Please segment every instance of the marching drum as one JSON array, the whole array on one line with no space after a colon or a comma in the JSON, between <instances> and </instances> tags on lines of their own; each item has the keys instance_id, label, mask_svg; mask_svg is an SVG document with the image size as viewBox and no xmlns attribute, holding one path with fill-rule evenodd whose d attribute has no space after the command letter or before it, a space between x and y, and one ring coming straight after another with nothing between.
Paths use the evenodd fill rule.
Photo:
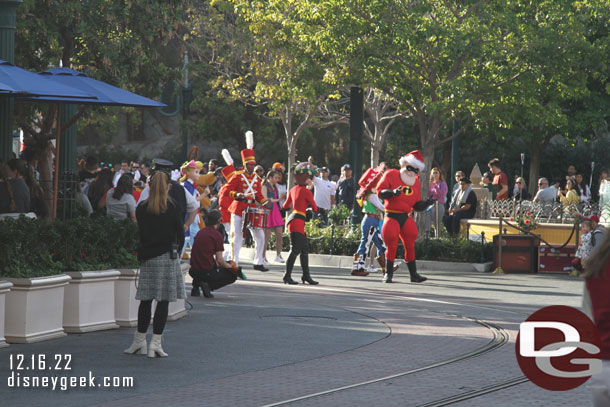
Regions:
<instances>
[{"instance_id":1,"label":"marching drum","mask_svg":"<svg viewBox=\"0 0 610 407\"><path fill-rule=\"evenodd\" d=\"M250 207L247 211L247 221L250 227L263 229L268 227L268 222L269 210L261 208L255 207Z\"/></svg>"}]
</instances>

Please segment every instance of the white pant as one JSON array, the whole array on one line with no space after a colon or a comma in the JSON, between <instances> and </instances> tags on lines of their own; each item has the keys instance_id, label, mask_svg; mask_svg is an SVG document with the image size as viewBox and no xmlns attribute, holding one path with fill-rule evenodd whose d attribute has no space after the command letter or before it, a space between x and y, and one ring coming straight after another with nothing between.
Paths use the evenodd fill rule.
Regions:
<instances>
[{"instance_id":1,"label":"white pant","mask_svg":"<svg viewBox=\"0 0 610 407\"><path fill-rule=\"evenodd\" d=\"M242 216L231 214L231 223L230 242L231 258L236 262L234 263L239 264L239 254L242 244L243 239L242 228ZM250 231L255 242L255 250L254 265L262 265L264 255L265 247L264 229L254 228L250 228Z\"/></svg>"},{"instance_id":2,"label":"white pant","mask_svg":"<svg viewBox=\"0 0 610 407\"><path fill-rule=\"evenodd\" d=\"M224 250L223 254L223 258L228 262L232 260L232 252L231 248L232 246L230 243L227 248L227 249ZM230 231L231 222L221 224L224 226L225 232L227 233L229 240L229 244L230 242L230 235L231 229Z\"/></svg>"},{"instance_id":3,"label":"white pant","mask_svg":"<svg viewBox=\"0 0 610 407\"><path fill-rule=\"evenodd\" d=\"M587 387L592 391L593 405L595 407L605 407L610 406L610 360L602 360L602 372L597 374L593 375L587 384Z\"/></svg>"}]
</instances>

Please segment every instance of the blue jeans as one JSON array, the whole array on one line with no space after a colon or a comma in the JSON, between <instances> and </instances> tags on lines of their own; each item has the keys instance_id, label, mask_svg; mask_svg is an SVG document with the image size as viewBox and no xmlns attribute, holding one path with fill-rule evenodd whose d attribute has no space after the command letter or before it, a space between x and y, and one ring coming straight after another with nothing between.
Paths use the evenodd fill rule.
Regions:
<instances>
[{"instance_id":1,"label":"blue jeans","mask_svg":"<svg viewBox=\"0 0 610 407\"><path fill-rule=\"evenodd\" d=\"M386 249L385 245L382 240L380 234L379 223L380 223L378 219L366 215L361 224L362 239L357 253L363 258L368 254L370 247L371 242L375 243L379 255L383 255Z\"/></svg>"}]
</instances>

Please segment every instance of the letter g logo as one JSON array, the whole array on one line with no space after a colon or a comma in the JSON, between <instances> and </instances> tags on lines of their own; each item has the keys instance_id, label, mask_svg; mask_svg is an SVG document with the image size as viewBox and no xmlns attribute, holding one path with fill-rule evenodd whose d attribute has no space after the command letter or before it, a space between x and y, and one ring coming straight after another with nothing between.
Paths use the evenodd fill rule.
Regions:
<instances>
[{"instance_id":1,"label":"letter g logo","mask_svg":"<svg viewBox=\"0 0 610 407\"><path fill-rule=\"evenodd\" d=\"M525 322L521 323L516 345L517 358L520 366L525 375L535 384L548 390L564 391L580 386L594 374L601 371L602 365L599 358L600 350L600 337L594 324L587 316L578 310L567 306L553 306L543 308L530 316Z\"/></svg>"}]
</instances>

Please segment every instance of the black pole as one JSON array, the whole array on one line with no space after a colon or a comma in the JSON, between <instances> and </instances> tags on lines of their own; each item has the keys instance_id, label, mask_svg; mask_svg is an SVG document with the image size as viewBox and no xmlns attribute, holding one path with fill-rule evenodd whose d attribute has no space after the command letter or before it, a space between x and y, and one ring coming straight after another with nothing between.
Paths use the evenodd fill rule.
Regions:
<instances>
[{"instance_id":1,"label":"black pole","mask_svg":"<svg viewBox=\"0 0 610 407\"><path fill-rule=\"evenodd\" d=\"M357 183L361 176L362 172L363 129L364 106L363 97L363 89L359 87L350 87L350 165L352 169L354 184L354 196L353 209L350 220L352 225L360 224L362 217L361 207L356 202L355 194L358 188Z\"/></svg>"}]
</instances>

